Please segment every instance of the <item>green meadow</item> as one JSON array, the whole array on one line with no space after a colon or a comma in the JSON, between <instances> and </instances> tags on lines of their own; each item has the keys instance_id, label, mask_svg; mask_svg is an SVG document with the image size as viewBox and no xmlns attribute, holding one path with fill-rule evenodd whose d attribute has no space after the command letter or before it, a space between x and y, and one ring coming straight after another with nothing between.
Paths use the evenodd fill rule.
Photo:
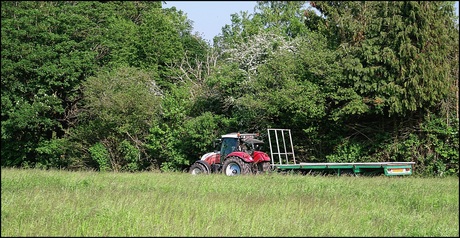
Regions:
<instances>
[{"instance_id":1,"label":"green meadow","mask_svg":"<svg viewBox=\"0 0 460 238\"><path fill-rule=\"evenodd\" d=\"M238 236L268 236L272 237L289 236L382 236L386 237L403 236L446 237L459 236L459 177L435 178L424 178L412 176L400 177L357 177L311 176L271 174L230 177L219 174L193 176L187 173L162 173L158 172L124 173L77 172L52 170L20 169L1 168L1 236Z\"/></svg>"}]
</instances>

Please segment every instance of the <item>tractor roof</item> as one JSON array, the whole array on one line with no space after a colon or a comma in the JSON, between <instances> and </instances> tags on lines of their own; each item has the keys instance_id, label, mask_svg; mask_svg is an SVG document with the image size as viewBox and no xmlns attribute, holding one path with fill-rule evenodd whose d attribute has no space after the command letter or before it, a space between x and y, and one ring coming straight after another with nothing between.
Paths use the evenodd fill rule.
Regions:
<instances>
[{"instance_id":1,"label":"tractor roof","mask_svg":"<svg viewBox=\"0 0 460 238\"><path fill-rule=\"evenodd\" d=\"M259 134L257 133L246 133L232 132L234 133L230 133L228 134L222 135L222 138L253 138L259 136Z\"/></svg>"},{"instance_id":2,"label":"tractor roof","mask_svg":"<svg viewBox=\"0 0 460 238\"><path fill-rule=\"evenodd\" d=\"M238 135L239 133L234 132L236 133L231 133L223 135L222 134L222 138L238 138Z\"/></svg>"},{"instance_id":3,"label":"tractor roof","mask_svg":"<svg viewBox=\"0 0 460 238\"><path fill-rule=\"evenodd\" d=\"M222 134L222 138L240 138L244 141L248 143L255 143L253 144L260 143L265 143L262 141L254 138L260 135L256 134L257 133L241 133L233 132L235 133L231 133L223 135Z\"/></svg>"},{"instance_id":4,"label":"tractor roof","mask_svg":"<svg viewBox=\"0 0 460 238\"><path fill-rule=\"evenodd\" d=\"M253 138L247 138L242 140L244 141L251 144L263 144L264 142L260 140Z\"/></svg>"}]
</instances>

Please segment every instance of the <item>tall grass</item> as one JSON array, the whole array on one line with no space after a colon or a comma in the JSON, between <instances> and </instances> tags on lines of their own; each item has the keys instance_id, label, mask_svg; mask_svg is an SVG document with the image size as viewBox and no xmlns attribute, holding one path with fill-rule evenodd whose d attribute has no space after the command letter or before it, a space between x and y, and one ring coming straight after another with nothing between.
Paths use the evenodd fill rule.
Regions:
<instances>
[{"instance_id":1,"label":"tall grass","mask_svg":"<svg viewBox=\"0 0 460 238\"><path fill-rule=\"evenodd\" d=\"M328 177L272 174L268 175L229 177L218 174L206 176L194 176L184 173L102 173L7 169L1 168L1 236L8 236L455 236L459 237L459 178L373 177Z\"/></svg>"}]
</instances>

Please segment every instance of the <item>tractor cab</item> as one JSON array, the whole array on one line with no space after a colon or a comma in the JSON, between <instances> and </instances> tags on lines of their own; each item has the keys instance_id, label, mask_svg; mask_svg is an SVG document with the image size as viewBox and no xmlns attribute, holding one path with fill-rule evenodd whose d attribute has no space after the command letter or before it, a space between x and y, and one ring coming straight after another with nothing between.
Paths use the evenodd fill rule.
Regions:
<instances>
[{"instance_id":1,"label":"tractor cab","mask_svg":"<svg viewBox=\"0 0 460 238\"><path fill-rule=\"evenodd\" d=\"M254 151L261 151L264 142L255 138L259 134L249 134L231 133L222 136L220 140L221 144L220 152L221 158L226 158L226 156L233 152L237 151L244 152L252 156Z\"/></svg>"}]
</instances>

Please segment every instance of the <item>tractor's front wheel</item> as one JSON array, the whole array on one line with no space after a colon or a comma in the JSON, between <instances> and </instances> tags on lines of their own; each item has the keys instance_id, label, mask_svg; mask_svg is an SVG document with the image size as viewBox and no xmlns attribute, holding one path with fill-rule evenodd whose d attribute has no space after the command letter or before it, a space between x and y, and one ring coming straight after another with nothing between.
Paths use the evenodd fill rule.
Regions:
<instances>
[{"instance_id":1,"label":"tractor's front wheel","mask_svg":"<svg viewBox=\"0 0 460 238\"><path fill-rule=\"evenodd\" d=\"M203 164L199 163L194 163L190 168L190 172L192 175L205 174L209 174L209 172L205 166Z\"/></svg>"},{"instance_id":2,"label":"tractor's front wheel","mask_svg":"<svg viewBox=\"0 0 460 238\"><path fill-rule=\"evenodd\" d=\"M222 170L224 174L228 176L232 176L243 175L251 173L251 169L249 164L237 157L230 157L224 162Z\"/></svg>"}]
</instances>

